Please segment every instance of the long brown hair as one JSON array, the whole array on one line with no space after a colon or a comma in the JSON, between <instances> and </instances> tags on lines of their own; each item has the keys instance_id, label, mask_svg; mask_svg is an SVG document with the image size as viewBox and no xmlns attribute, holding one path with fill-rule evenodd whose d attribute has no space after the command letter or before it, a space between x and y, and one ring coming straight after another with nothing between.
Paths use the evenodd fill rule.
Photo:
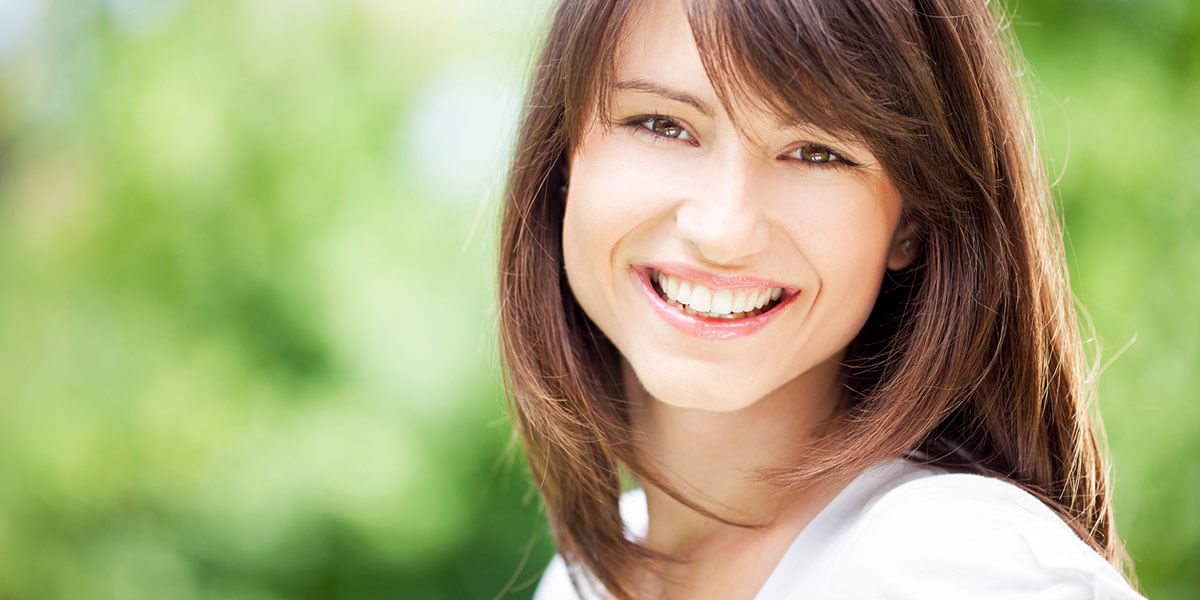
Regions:
<instances>
[{"instance_id":1,"label":"long brown hair","mask_svg":"<svg viewBox=\"0 0 1200 600\"><path fill-rule=\"evenodd\" d=\"M1001 477L1039 496L1097 551L1121 569L1125 555L1114 525L1107 469L1090 412L1093 394L1068 281L1059 223L1013 70L1020 60L1001 17L989 13L985 0L764 0L750 1L690 0L687 13L704 65L724 105L755 98L777 114L861 139L879 159L904 200L905 218L916 225L919 259L906 270L888 275L868 323L847 351L844 372L850 399L829 433L815 442L801 463L763 474L774 484L800 486L837 474L857 473L886 458L908 456L950 469ZM662 479L638 454L619 378L617 351L589 320L569 291L562 264L563 193L568 157L588 118L602 110L623 24L634 8L632 0L566 0L558 7L533 74L503 208L499 265L499 313L503 363L516 426L553 527L556 543L576 580L585 571L618 598L631 598L633 560L660 556L626 537L618 511L622 468L652 483Z\"/></svg>"}]
</instances>

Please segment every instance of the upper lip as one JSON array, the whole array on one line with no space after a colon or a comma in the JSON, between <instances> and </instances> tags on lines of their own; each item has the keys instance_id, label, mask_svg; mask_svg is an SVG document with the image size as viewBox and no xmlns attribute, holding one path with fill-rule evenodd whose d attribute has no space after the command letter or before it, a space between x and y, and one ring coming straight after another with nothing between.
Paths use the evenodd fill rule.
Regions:
<instances>
[{"instance_id":1,"label":"upper lip","mask_svg":"<svg viewBox=\"0 0 1200 600\"><path fill-rule=\"evenodd\" d=\"M794 290L795 288L774 280L742 274L719 274L681 263L661 263L645 264L644 268L654 269L667 275L671 275L712 288L782 288L786 290Z\"/></svg>"}]
</instances>

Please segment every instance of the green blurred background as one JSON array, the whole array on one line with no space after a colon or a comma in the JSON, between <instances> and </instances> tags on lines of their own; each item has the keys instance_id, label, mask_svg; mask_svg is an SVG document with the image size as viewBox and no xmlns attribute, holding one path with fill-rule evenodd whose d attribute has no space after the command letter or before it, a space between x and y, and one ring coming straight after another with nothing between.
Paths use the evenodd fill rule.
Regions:
<instances>
[{"instance_id":1,"label":"green blurred background","mask_svg":"<svg viewBox=\"0 0 1200 600\"><path fill-rule=\"evenodd\" d=\"M0 599L527 598L552 549L519 455L512 448L497 367L492 300L495 204L525 74L547 11L545 0L457 0L441 3L382 0L0 0ZM1094 320L1105 369L1099 385L1116 475L1118 521L1151 599L1200 598L1200 340L1200 26L1200 5L1190 0L1027 0L1017 5L1014 26L1033 67L1026 72L1067 223L1076 290Z\"/></svg>"}]
</instances>

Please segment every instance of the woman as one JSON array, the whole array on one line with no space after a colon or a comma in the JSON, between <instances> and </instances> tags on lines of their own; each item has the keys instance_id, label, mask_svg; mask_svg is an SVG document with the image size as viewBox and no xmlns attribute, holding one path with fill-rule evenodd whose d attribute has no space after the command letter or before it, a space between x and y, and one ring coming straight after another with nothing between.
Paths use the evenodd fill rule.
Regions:
<instances>
[{"instance_id":1,"label":"woman","mask_svg":"<svg viewBox=\"0 0 1200 600\"><path fill-rule=\"evenodd\" d=\"M500 264L501 339L515 418L561 554L543 576L537 598L819 598L1138 597L1121 575L1123 550L1114 528L1106 469L1088 409L1090 389L1067 281L1057 221L998 26L982 1L938 0L573 1L558 7L529 95L503 213ZM625 474L640 489L621 495Z\"/></svg>"}]
</instances>

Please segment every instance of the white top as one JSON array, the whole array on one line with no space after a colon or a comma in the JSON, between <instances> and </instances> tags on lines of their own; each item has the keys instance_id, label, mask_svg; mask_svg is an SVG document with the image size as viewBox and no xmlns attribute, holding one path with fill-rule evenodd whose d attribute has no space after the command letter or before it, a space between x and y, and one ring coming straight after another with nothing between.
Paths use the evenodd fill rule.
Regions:
<instances>
[{"instance_id":1,"label":"white top","mask_svg":"<svg viewBox=\"0 0 1200 600\"><path fill-rule=\"evenodd\" d=\"M949 599L1132 600L1141 598L1112 566L1080 539L1048 506L1018 486L998 479L968 474L951 474L899 458L867 470L841 491L798 535L755 596L755 600L786 600L883 598L913 600ZM563 559L556 555L543 576L533 600L581 600L571 585ZM647 530L648 519L644 492L636 489L622 496L620 512L630 533L641 538ZM583 600L599 600L603 589L597 582L585 581Z\"/></svg>"}]
</instances>

